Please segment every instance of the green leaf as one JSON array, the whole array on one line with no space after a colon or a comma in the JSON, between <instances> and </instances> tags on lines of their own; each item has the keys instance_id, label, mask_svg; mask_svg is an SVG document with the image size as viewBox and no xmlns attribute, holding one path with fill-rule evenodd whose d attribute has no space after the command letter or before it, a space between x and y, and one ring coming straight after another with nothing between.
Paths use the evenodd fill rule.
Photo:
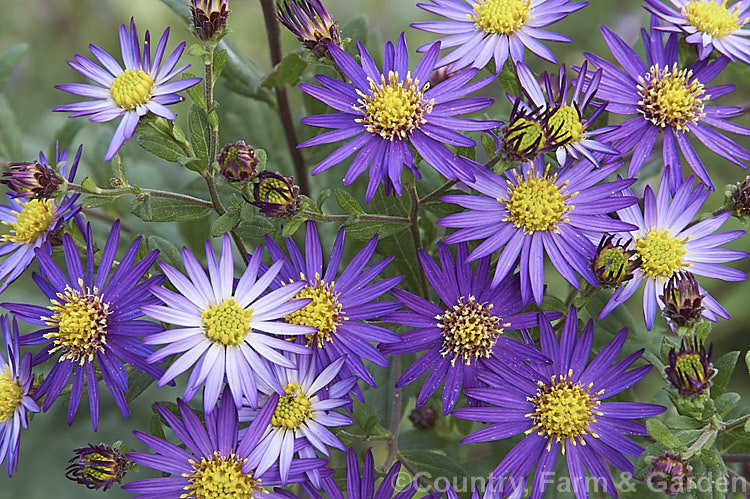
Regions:
<instances>
[{"instance_id":1,"label":"green leaf","mask_svg":"<svg viewBox=\"0 0 750 499\"><path fill-rule=\"evenodd\" d=\"M323 189L320 193L315 204L315 208L318 213L322 213L322 207L324 203L328 200L333 193L333 189Z\"/></svg>"},{"instance_id":2,"label":"green leaf","mask_svg":"<svg viewBox=\"0 0 750 499\"><path fill-rule=\"evenodd\" d=\"M187 52L189 55L194 56L203 57L208 55L209 53L201 44L196 42L192 44L188 47Z\"/></svg>"},{"instance_id":3,"label":"green leaf","mask_svg":"<svg viewBox=\"0 0 750 499\"><path fill-rule=\"evenodd\" d=\"M100 190L98 186L95 183L90 177L85 177L81 183L81 187L89 192L93 192L95 193Z\"/></svg>"},{"instance_id":4,"label":"green leaf","mask_svg":"<svg viewBox=\"0 0 750 499\"><path fill-rule=\"evenodd\" d=\"M188 94L192 101L202 109L206 111L206 105L204 88L202 83L200 83L187 88L186 90ZM193 78L197 76L188 72L183 72L182 75L183 79Z\"/></svg>"},{"instance_id":5,"label":"green leaf","mask_svg":"<svg viewBox=\"0 0 750 499\"><path fill-rule=\"evenodd\" d=\"M86 209L90 209L97 208L113 203L116 198L110 197L101 197L91 195L93 196L86 196L81 203L82 208Z\"/></svg>"},{"instance_id":6,"label":"green leaf","mask_svg":"<svg viewBox=\"0 0 750 499\"><path fill-rule=\"evenodd\" d=\"M262 87L270 88L279 87L286 85L296 85L302 73L306 67L306 64L298 54L294 53L288 53L274 68L269 75L265 77L261 84Z\"/></svg>"},{"instance_id":7,"label":"green leaf","mask_svg":"<svg viewBox=\"0 0 750 499\"><path fill-rule=\"evenodd\" d=\"M336 199L337 203L342 210L347 213L354 214L365 214L365 212L360 205L356 200L350 193L345 190L341 189L336 189Z\"/></svg>"},{"instance_id":8,"label":"green leaf","mask_svg":"<svg viewBox=\"0 0 750 499\"><path fill-rule=\"evenodd\" d=\"M744 431L747 433L750 433L750 419L748 419L745 423L744 427Z\"/></svg>"},{"instance_id":9,"label":"green leaf","mask_svg":"<svg viewBox=\"0 0 750 499\"><path fill-rule=\"evenodd\" d=\"M668 427L672 429L679 430L690 430L697 429L701 427L701 423L693 418L688 416L679 415L675 415L669 417L665 422Z\"/></svg>"},{"instance_id":10,"label":"green leaf","mask_svg":"<svg viewBox=\"0 0 750 499\"><path fill-rule=\"evenodd\" d=\"M458 147L456 151L456 155L459 156L465 157L469 159L474 160L476 157L476 152L475 147Z\"/></svg>"},{"instance_id":11,"label":"green leaf","mask_svg":"<svg viewBox=\"0 0 750 499\"><path fill-rule=\"evenodd\" d=\"M741 399L740 394L733 392L728 392L721 395L715 399L715 404L716 410L723 418L730 411L740 403Z\"/></svg>"},{"instance_id":12,"label":"green leaf","mask_svg":"<svg viewBox=\"0 0 750 499\"><path fill-rule=\"evenodd\" d=\"M0 94L0 156L9 160L21 159L22 150L21 145L21 138L20 131L17 125L15 114L9 104L5 96Z\"/></svg>"},{"instance_id":13,"label":"green leaf","mask_svg":"<svg viewBox=\"0 0 750 499\"><path fill-rule=\"evenodd\" d=\"M240 217L242 222L248 223L252 222L255 217L256 211L256 207L249 203L245 203L242 207L240 211Z\"/></svg>"},{"instance_id":14,"label":"green leaf","mask_svg":"<svg viewBox=\"0 0 750 499\"><path fill-rule=\"evenodd\" d=\"M305 220L303 217L297 217L289 220L284 223L282 231L282 237L289 237L293 236Z\"/></svg>"},{"instance_id":15,"label":"green leaf","mask_svg":"<svg viewBox=\"0 0 750 499\"><path fill-rule=\"evenodd\" d=\"M349 20L341 29L341 37L347 37L354 41L359 40L364 44L367 40L367 31L368 19L366 14L362 13L357 16ZM356 43L351 45L356 48Z\"/></svg>"},{"instance_id":16,"label":"green leaf","mask_svg":"<svg viewBox=\"0 0 750 499\"><path fill-rule=\"evenodd\" d=\"M667 449L676 450L683 448L683 446L665 424L658 420L653 418L647 420L646 425L649 435L655 439L658 442L666 447Z\"/></svg>"},{"instance_id":17,"label":"green leaf","mask_svg":"<svg viewBox=\"0 0 750 499\"><path fill-rule=\"evenodd\" d=\"M481 142L486 154L490 158L494 158L497 146L492 136L488 133L482 133L481 138Z\"/></svg>"},{"instance_id":18,"label":"green leaf","mask_svg":"<svg viewBox=\"0 0 750 499\"><path fill-rule=\"evenodd\" d=\"M158 414L153 414L149 420L149 433L154 436L163 440L167 440L163 430L162 417Z\"/></svg>"},{"instance_id":19,"label":"green leaf","mask_svg":"<svg viewBox=\"0 0 750 499\"><path fill-rule=\"evenodd\" d=\"M208 216L212 211L210 208L198 205L194 205L177 200L161 198L154 198L147 196L145 200L137 205L132 212L141 219L148 222L157 222L192 221L202 219Z\"/></svg>"},{"instance_id":20,"label":"green leaf","mask_svg":"<svg viewBox=\"0 0 750 499\"><path fill-rule=\"evenodd\" d=\"M22 42L11 46L0 52L0 92L3 91L9 77L28 49L28 44Z\"/></svg>"},{"instance_id":21,"label":"green leaf","mask_svg":"<svg viewBox=\"0 0 750 499\"><path fill-rule=\"evenodd\" d=\"M504 91L515 96L521 96L522 94L521 86L515 69L515 65L509 61L506 61L501 72L498 76L498 80Z\"/></svg>"},{"instance_id":22,"label":"green leaf","mask_svg":"<svg viewBox=\"0 0 750 499\"><path fill-rule=\"evenodd\" d=\"M419 472L427 473L432 477L444 477L452 483L467 483L467 472L462 466L451 457L431 451L421 450L405 450L401 452L403 458L411 467ZM450 479L455 478L455 482Z\"/></svg>"},{"instance_id":23,"label":"green leaf","mask_svg":"<svg viewBox=\"0 0 750 499\"><path fill-rule=\"evenodd\" d=\"M240 213L236 210L231 210L220 216L214 223L211 230L212 237L219 237L235 228L240 221Z\"/></svg>"},{"instance_id":24,"label":"green leaf","mask_svg":"<svg viewBox=\"0 0 750 499\"><path fill-rule=\"evenodd\" d=\"M265 168L267 161L267 152L263 149L257 148L253 150L258 161L257 170L262 172Z\"/></svg>"},{"instance_id":25,"label":"green leaf","mask_svg":"<svg viewBox=\"0 0 750 499\"><path fill-rule=\"evenodd\" d=\"M130 404L148 388L156 380L139 369L132 369L128 374L128 390L126 394L126 401Z\"/></svg>"},{"instance_id":26,"label":"green leaf","mask_svg":"<svg viewBox=\"0 0 750 499\"><path fill-rule=\"evenodd\" d=\"M143 135L139 134L136 138L136 141L143 149L160 158L172 162L176 162L178 158L184 155L184 153L177 143L168 138L163 138L157 139L152 136Z\"/></svg>"},{"instance_id":27,"label":"green leaf","mask_svg":"<svg viewBox=\"0 0 750 499\"><path fill-rule=\"evenodd\" d=\"M380 420L380 416L375 411L371 405L362 403L355 399L352 399L353 403L353 410L352 417L357 425L360 429L362 434L366 439L370 437Z\"/></svg>"},{"instance_id":28,"label":"green leaf","mask_svg":"<svg viewBox=\"0 0 750 499\"><path fill-rule=\"evenodd\" d=\"M750 373L750 349L746 354L745 358L746 368L748 369L748 373Z\"/></svg>"},{"instance_id":29,"label":"green leaf","mask_svg":"<svg viewBox=\"0 0 750 499\"><path fill-rule=\"evenodd\" d=\"M723 356L714 363L714 366L718 371L716 375L712 378L713 384L711 388L711 395L715 398L725 392L739 357L740 353L739 351L732 351Z\"/></svg>"},{"instance_id":30,"label":"green leaf","mask_svg":"<svg viewBox=\"0 0 750 499\"><path fill-rule=\"evenodd\" d=\"M215 52L214 54L213 71L212 76L215 83L225 68L228 57L227 50L223 49Z\"/></svg>"},{"instance_id":31,"label":"green leaf","mask_svg":"<svg viewBox=\"0 0 750 499\"><path fill-rule=\"evenodd\" d=\"M183 266L183 260L180 252L174 244L168 240L159 236L153 235L149 235L147 239L147 246L149 250L159 250L159 259L167 263L178 270L182 270Z\"/></svg>"},{"instance_id":32,"label":"green leaf","mask_svg":"<svg viewBox=\"0 0 750 499\"><path fill-rule=\"evenodd\" d=\"M363 222L355 222L347 226L346 229L347 236L361 240L368 240L377 234L382 238L393 235L406 230L408 226L406 224L389 222L361 221Z\"/></svg>"},{"instance_id":33,"label":"green leaf","mask_svg":"<svg viewBox=\"0 0 750 499\"><path fill-rule=\"evenodd\" d=\"M206 114L204 110L194 104L190 108L188 114L188 135L194 151L197 157L204 162L205 167L209 167L214 158L209 158L210 132Z\"/></svg>"}]
</instances>

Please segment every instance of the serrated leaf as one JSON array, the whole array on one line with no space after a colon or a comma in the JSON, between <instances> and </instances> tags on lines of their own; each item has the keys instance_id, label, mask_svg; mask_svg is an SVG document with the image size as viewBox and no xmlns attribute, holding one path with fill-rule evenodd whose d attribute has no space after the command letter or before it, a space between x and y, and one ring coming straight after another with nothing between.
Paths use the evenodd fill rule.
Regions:
<instances>
[{"instance_id":1,"label":"serrated leaf","mask_svg":"<svg viewBox=\"0 0 750 499\"><path fill-rule=\"evenodd\" d=\"M356 200L350 193L345 190L341 189L336 189L336 199L337 203L342 210L347 213L354 214L365 214L365 212L360 205Z\"/></svg>"},{"instance_id":2,"label":"serrated leaf","mask_svg":"<svg viewBox=\"0 0 750 499\"><path fill-rule=\"evenodd\" d=\"M178 158L184 155L183 151L176 143L171 140L166 138L156 139L151 136L141 135L139 134L136 138L136 142L145 150L158 157L167 161L176 162Z\"/></svg>"},{"instance_id":3,"label":"serrated leaf","mask_svg":"<svg viewBox=\"0 0 750 499\"><path fill-rule=\"evenodd\" d=\"M147 196L145 200L137 205L133 210L133 214L145 221L150 222L175 222L192 221L202 219L208 216L213 210L207 207L186 203L182 201L162 198L154 198Z\"/></svg>"},{"instance_id":4,"label":"serrated leaf","mask_svg":"<svg viewBox=\"0 0 750 499\"><path fill-rule=\"evenodd\" d=\"M725 392L739 357L740 353L739 351L732 351L723 356L714 363L714 366L718 371L716 375L712 378L713 384L711 388L711 395L715 398Z\"/></svg>"},{"instance_id":5,"label":"serrated leaf","mask_svg":"<svg viewBox=\"0 0 750 499\"><path fill-rule=\"evenodd\" d=\"M280 87L286 85L296 85L302 73L306 67L304 60L297 53L288 53L274 68L269 75L264 78L261 84L262 87L269 88Z\"/></svg>"},{"instance_id":6,"label":"serrated leaf","mask_svg":"<svg viewBox=\"0 0 750 499\"><path fill-rule=\"evenodd\" d=\"M721 395L715 399L715 404L716 410L723 418L730 411L740 403L741 399L740 394L733 392L728 392Z\"/></svg>"},{"instance_id":7,"label":"serrated leaf","mask_svg":"<svg viewBox=\"0 0 750 499\"><path fill-rule=\"evenodd\" d=\"M388 222L379 222L363 221L361 222L355 222L347 226L346 229L347 236L361 240L368 240L377 234L382 238L397 234L407 229L407 224Z\"/></svg>"},{"instance_id":8,"label":"serrated leaf","mask_svg":"<svg viewBox=\"0 0 750 499\"><path fill-rule=\"evenodd\" d=\"M300 217L296 218L293 218L289 220L283 225L282 234L283 237L289 237L293 236L305 220L304 218Z\"/></svg>"},{"instance_id":9,"label":"serrated leaf","mask_svg":"<svg viewBox=\"0 0 750 499\"><path fill-rule=\"evenodd\" d=\"M212 237L219 237L235 228L240 221L240 213L236 210L232 210L225 213L218 218L214 223L211 230Z\"/></svg>"},{"instance_id":10,"label":"serrated leaf","mask_svg":"<svg viewBox=\"0 0 750 499\"><path fill-rule=\"evenodd\" d=\"M155 379L139 369L132 369L128 374L128 390L125 397L128 404L132 403L135 399L143 393L148 387L152 385Z\"/></svg>"},{"instance_id":11,"label":"serrated leaf","mask_svg":"<svg viewBox=\"0 0 750 499\"><path fill-rule=\"evenodd\" d=\"M188 135L194 151L196 155L203 163L205 167L209 167L214 158L209 158L210 132L206 112L195 104L190 107L188 114Z\"/></svg>"},{"instance_id":12,"label":"serrated leaf","mask_svg":"<svg viewBox=\"0 0 750 499\"><path fill-rule=\"evenodd\" d=\"M0 92L3 91L9 77L28 49L28 44L23 42L12 45L0 52Z\"/></svg>"},{"instance_id":13,"label":"serrated leaf","mask_svg":"<svg viewBox=\"0 0 750 499\"><path fill-rule=\"evenodd\" d=\"M186 91L193 102L201 108L206 111L205 91L202 83L199 83L186 89ZM183 79L194 78L197 76L193 74L188 72L183 72L182 75Z\"/></svg>"},{"instance_id":14,"label":"serrated leaf","mask_svg":"<svg viewBox=\"0 0 750 499\"><path fill-rule=\"evenodd\" d=\"M683 447L679 440L675 436L663 422L653 418L647 420L646 425L649 435L655 439L658 442L663 445L668 449L675 450L680 449Z\"/></svg>"}]
</instances>

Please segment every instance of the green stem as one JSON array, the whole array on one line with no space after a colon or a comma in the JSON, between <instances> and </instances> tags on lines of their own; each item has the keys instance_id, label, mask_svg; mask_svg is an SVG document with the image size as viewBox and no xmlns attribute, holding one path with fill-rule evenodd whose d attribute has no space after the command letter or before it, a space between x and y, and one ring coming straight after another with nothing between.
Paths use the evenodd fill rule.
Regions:
<instances>
[{"instance_id":1,"label":"green stem","mask_svg":"<svg viewBox=\"0 0 750 499\"><path fill-rule=\"evenodd\" d=\"M427 203L440 196L452 188L458 181L449 181L443 184L439 187L419 200L419 206L423 206L426 202Z\"/></svg>"},{"instance_id":2,"label":"green stem","mask_svg":"<svg viewBox=\"0 0 750 499\"><path fill-rule=\"evenodd\" d=\"M398 447L399 429L401 417L402 400L401 395L401 389L394 386L388 441L388 453L382 469L384 471L388 470L396 459L398 452ZM391 360L391 368L393 380L397 380L401 375L401 356L396 355Z\"/></svg>"},{"instance_id":3,"label":"green stem","mask_svg":"<svg viewBox=\"0 0 750 499\"><path fill-rule=\"evenodd\" d=\"M213 208L220 216L226 213L226 211L219 197L214 178L213 168L205 173L204 178L207 185ZM249 253L243 241L233 228L230 233L238 250L243 257Z\"/></svg>"},{"instance_id":4,"label":"green stem","mask_svg":"<svg viewBox=\"0 0 750 499\"><path fill-rule=\"evenodd\" d=\"M100 197L111 197L115 198L124 195L132 195L145 194L150 196L178 200L190 204L211 208L213 208L213 204L209 201L191 196L173 192L151 189L141 188L137 193L135 188L131 185L109 189L96 188L96 190L87 190L78 184L72 183L67 183L66 188L68 191L99 196Z\"/></svg>"},{"instance_id":5,"label":"green stem","mask_svg":"<svg viewBox=\"0 0 750 499\"><path fill-rule=\"evenodd\" d=\"M419 250L422 246L421 237L418 222L418 215L420 204L420 200L416 189L416 185L410 183L407 187L410 199L410 205L409 216L410 230L415 253L416 261L417 263L419 260ZM419 271L420 277L421 293L423 298L429 299L429 290L426 276L423 270Z\"/></svg>"},{"instance_id":6,"label":"green stem","mask_svg":"<svg viewBox=\"0 0 750 499\"><path fill-rule=\"evenodd\" d=\"M711 424L686 451L682 456L686 460L693 456L697 452L702 449L705 444L718 432L718 429Z\"/></svg>"},{"instance_id":7,"label":"green stem","mask_svg":"<svg viewBox=\"0 0 750 499\"><path fill-rule=\"evenodd\" d=\"M410 219L405 217L392 216L372 214L363 214L351 216L349 215L340 215L322 214L303 209L300 213L305 219L331 223L344 223L349 221L353 218L354 221L369 221L394 223L411 224Z\"/></svg>"},{"instance_id":8,"label":"green stem","mask_svg":"<svg viewBox=\"0 0 750 499\"><path fill-rule=\"evenodd\" d=\"M750 413L737 419L724 423L720 431L723 432L729 431L737 427L742 426L746 423L749 418L750 420Z\"/></svg>"},{"instance_id":9,"label":"green stem","mask_svg":"<svg viewBox=\"0 0 750 499\"><path fill-rule=\"evenodd\" d=\"M207 118L210 113L214 112L212 108L214 104L214 89L213 74L214 46L206 46L205 48L208 52L204 62L204 67L205 73L204 81L205 97L207 113ZM208 159L209 163L208 168L212 171L212 164L216 156L217 145L219 137L218 123L212 124L210 119L208 119L209 133L210 138L209 143L209 155Z\"/></svg>"}]
</instances>

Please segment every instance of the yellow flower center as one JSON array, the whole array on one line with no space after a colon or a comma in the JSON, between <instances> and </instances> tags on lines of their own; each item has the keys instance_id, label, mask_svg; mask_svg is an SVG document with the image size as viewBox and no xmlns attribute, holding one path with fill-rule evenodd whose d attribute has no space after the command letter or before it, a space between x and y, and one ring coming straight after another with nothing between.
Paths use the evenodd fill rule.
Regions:
<instances>
[{"instance_id":1,"label":"yellow flower center","mask_svg":"<svg viewBox=\"0 0 750 499\"><path fill-rule=\"evenodd\" d=\"M151 99L151 94L154 82L150 75L146 72L142 70L137 70L127 69L117 76L110 86L110 93L115 103L120 107L127 110L133 110Z\"/></svg>"},{"instance_id":2,"label":"yellow flower center","mask_svg":"<svg viewBox=\"0 0 750 499\"><path fill-rule=\"evenodd\" d=\"M618 281L626 274L629 262L629 258L621 248L610 248L602 251L594 263L595 270L603 270L603 277L609 280Z\"/></svg>"},{"instance_id":3,"label":"yellow flower center","mask_svg":"<svg viewBox=\"0 0 750 499\"><path fill-rule=\"evenodd\" d=\"M565 105L558 108L548 120L548 126L556 140L559 144L575 143L579 142L583 136L584 128L581 119L580 112L574 107Z\"/></svg>"},{"instance_id":4,"label":"yellow flower center","mask_svg":"<svg viewBox=\"0 0 750 499\"><path fill-rule=\"evenodd\" d=\"M472 6L476 14L467 16L475 22L478 28L485 32L490 34L511 35L524 26L529 19L530 7L531 0L480 0Z\"/></svg>"},{"instance_id":5,"label":"yellow flower center","mask_svg":"<svg viewBox=\"0 0 750 499\"><path fill-rule=\"evenodd\" d=\"M555 185L557 173L549 177L549 164L542 177L537 177L533 165L530 172L530 177L524 180L515 170L516 186L509 182L509 199L506 201L500 198L497 200L505 205L508 215L503 221L510 221L517 227L531 234L536 231L555 231L558 223L567 221L563 214L573 209L573 205L567 205L566 201L577 194L563 194L561 189L567 182L560 186Z\"/></svg>"},{"instance_id":6,"label":"yellow flower center","mask_svg":"<svg viewBox=\"0 0 750 499\"><path fill-rule=\"evenodd\" d=\"M504 146L505 152L509 154L514 160L532 160L540 153L547 143L543 127L537 121L525 118L518 118L511 123L504 132Z\"/></svg>"},{"instance_id":7,"label":"yellow flower center","mask_svg":"<svg viewBox=\"0 0 750 499\"><path fill-rule=\"evenodd\" d=\"M48 326L56 327L55 331L45 334L44 338L53 340L53 346L49 353L53 353L59 350L63 351L59 361L69 360L82 364L93 361L96 354L104 350L107 338L108 316L110 315L109 304L105 302L96 287L92 289L84 287L83 279L79 279L78 284L80 291L67 286L63 293L57 293L57 299L51 300L51 305L47 307L54 314L49 317L42 317Z\"/></svg>"},{"instance_id":8,"label":"yellow flower center","mask_svg":"<svg viewBox=\"0 0 750 499\"><path fill-rule=\"evenodd\" d=\"M637 87L641 98L638 102L639 112L651 123L662 128L669 126L679 130L689 131L689 125L698 121L700 117L704 116L704 104L711 96L705 93L705 86L693 77L692 70L678 68L677 64L662 68L657 64L650 67L649 73L644 76L639 76L640 83Z\"/></svg>"},{"instance_id":9,"label":"yellow flower center","mask_svg":"<svg viewBox=\"0 0 750 499\"><path fill-rule=\"evenodd\" d=\"M684 354L678 357L675 366L675 372L684 382L688 386L692 385L692 383L688 377L702 384L706 381L706 374L704 366L701 360L701 356L695 352L690 354Z\"/></svg>"},{"instance_id":10,"label":"yellow flower center","mask_svg":"<svg viewBox=\"0 0 750 499\"><path fill-rule=\"evenodd\" d=\"M291 430L296 430L306 421L312 417L312 403L309 397L302 393L299 384L290 382L285 388L286 395L279 398L277 405L271 420L271 425L280 428Z\"/></svg>"},{"instance_id":11,"label":"yellow flower center","mask_svg":"<svg viewBox=\"0 0 750 499\"><path fill-rule=\"evenodd\" d=\"M455 365L456 361L460 356L466 365L471 365L472 360L482 357L486 358L490 357L498 336L502 334L504 327L508 327L509 323L503 323L501 318L491 314L492 304L481 304L475 301L475 297L470 295L468 302L464 303L464 297L459 298L458 303L438 318L438 328L442 329L443 341L441 352L442 356L452 355L451 365Z\"/></svg>"},{"instance_id":12,"label":"yellow flower center","mask_svg":"<svg viewBox=\"0 0 750 499\"><path fill-rule=\"evenodd\" d=\"M23 395L23 388L17 381L9 370L0 374L0 422L11 420L14 416L16 410L20 405Z\"/></svg>"},{"instance_id":13,"label":"yellow flower center","mask_svg":"<svg viewBox=\"0 0 750 499\"><path fill-rule=\"evenodd\" d=\"M573 371L569 371L567 377L553 375L550 383L538 382L539 388L536 395L527 399L534 405L534 412L525 415L533 420L534 427L526 432L531 433L538 430L538 435L548 438L548 449L554 439L562 444L562 452L565 453L565 445L569 441L576 446L576 438L582 442L584 434L590 434L598 438L589 428L590 424L596 421L596 417L602 414L594 409L600 404L598 397L604 392L590 393L593 383L585 387L570 381Z\"/></svg>"},{"instance_id":14,"label":"yellow flower center","mask_svg":"<svg viewBox=\"0 0 750 499\"><path fill-rule=\"evenodd\" d=\"M257 201L261 201L285 206L289 201L293 199L291 194L289 185L280 179L272 178L266 178L260 183L259 190L259 195Z\"/></svg>"},{"instance_id":15,"label":"yellow flower center","mask_svg":"<svg viewBox=\"0 0 750 499\"><path fill-rule=\"evenodd\" d=\"M692 0L682 8L682 13L688 23L702 32L715 37L722 37L731 34L746 23L739 21L741 2L737 2L730 10L726 6L727 0Z\"/></svg>"},{"instance_id":16,"label":"yellow flower center","mask_svg":"<svg viewBox=\"0 0 750 499\"><path fill-rule=\"evenodd\" d=\"M369 78L371 97L359 90L356 91L361 97L355 110L362 112L365 117L355 120L364 124L366 131L379 135L384 139L391 140L395 138L406 139L409 132L417 128L427 120L423 117L431 112L434 101L423 101L423 94L429 87L429 83L421 87L418 81L412 79L408 72L404 82L399 81L398 72L390 71L387 80L383 74L379 84Z\"/></svg>"},{"instance_id":17,"label":"yellow flower center","mask_svg":"<svg viewBox=\"0 0 750 499\"><path fill-rule=\"evenodd\" d=\"M246 309L239 306L233 297L217 305L205 310L200 314L203 321L205 333L208 339L216 343L226 346L239 346L244 340L245 336L250 330L250 321L253 312L252 308Z\"/></svg>"},{"instance_id":18,"label":"yellow flower center","mask_svg":"<svg viewBox=\"0 0 750 499\"><path fill-rule=\"evenodd\" d=\"M33 199L25 203L17 201L22 207L21 211L12 211L12 214L16 215L16 222L14 223L4 221L3 224L8 225L12 228L14 234L8 234L4 235L0 238L3 242L34 243L39 238L46 233L56 220L55 211L56 207L53 199L43 199L41 200Z\"/></svg>"},{"instance_id":19,"label":"yellow flower center","mask_svg":"<svg viewBox=\"0 0 750 499\"><path fill-rule=\"evenodd\" d=\"M318 329L318 333L313 333L306 336L308 347L315 344L319 347L323 347L325 342L330 342L332 335L336 332L338 324L347 319L342 312L342 306L337 299L337 295L334 291L334 283L327 283L321 280L320 276L316 275L316 286L307 285L296 295L296 299L309 298L313 301L301 309L290 314L285 317L287 323L314 327ZM305 280L305 276L301 273L301 279Z\"/></svg>"},{"instance_id":20,"label":"yellow flower center","mask_svg":"<svg viewBox=\"0 0 750 499\"><path fill-rule=\"evenodd\" d=\"M683 258L688 251L684 248L684 243L690 238L680 239L670 236L670 229L661 230L651 229L645 237L636 240L636 250L642 261L641 270L647 277L654 278L669 278L677 271L683 269Z\"/></svg>"},{"instance_id":21,"label":"yellow flower center","mask_svg":"<svg viewBox=\"0 0 750 499\"><path fill-rule=\"evenodd\" d=\"M116 480L119 476L116 469L117 463L110 458L109 458L97 453L92 453L85 456L81 459L83 463L100 462L106 462L110 465L86 465L83 471L84 475L93 481L98 482Z\"/></svg>"},{"instance_id":22,"label":"yellow flower center","mask_svg":"<svg viewBox=\"0 0 750 499\"><path fill-rule=\"evenodd\" d=\"M242 473L242 467L246 459L238 460L234 454L225 459L216 451L212 460L201 458L200 464L191 459L190 463L194 468L194 472L189 475L182 475L191 482L184 488L187 492L181 495L180 498L211 499L248 499L256 496L256 493L268 493L261 485L261 479L253 479L253 473Z\"/></svg>"}]
</instances>

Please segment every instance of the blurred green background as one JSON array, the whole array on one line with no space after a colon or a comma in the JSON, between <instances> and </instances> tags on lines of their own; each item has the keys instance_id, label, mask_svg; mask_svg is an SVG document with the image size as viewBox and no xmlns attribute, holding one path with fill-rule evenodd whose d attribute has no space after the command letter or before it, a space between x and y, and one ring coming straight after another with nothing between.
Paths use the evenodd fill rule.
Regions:
<instances>
[{"instance_id":1,"label":"blurred green background","mask_svg":"<svg viewBox=\"0 0 750 499\"><path fill-rule=\"evenodd\" d=\"M30 44L28 51L3 92L16 116L21 142L21 155L3 160L30 161L41 150L50 151L63 128L78 127L72 144L86 143L78 181L88 175L105 186L111 173L102 158L115 124L91 124L81 117L72 125L64 113L50 113L52 107L78 99L53 88L54 84L84 80L64 62L77 53L89 57L88 44L93 42L119 58L118 25L134 17L141 35L148 28L156 39L167 25L172 27L169 50L181 41L193 42L181 18L159 0L30 0L22 3L4 0L0 50L20 41ZM0 497L21 498L55 497L60 499L98 496L101 492L90 492L62 477L72 449L86 444L122 440L136 446L131 429L147 430L152 400L172 400L181 394L181 389L152 388L132 405L132 421L125 421L105 394L102 398L100 430L92 434L85 403L71 429L65 427L65 407L58 401L49 413L38 415L22 436L19 472L11 479L1 478ZM582 51L596 52L611 59L597 27L604 23L638 48L638 31L649 19L637 0L593 1L591 5L550 28L573 37L573 44L549 44L561 61L573 66L583 62ZM280 127L267 105L236 95L221 86L216 90L222 116L222 143L240 139L268 151L270 168L293 174ZM405 30L412 53L420 45L435 38L430 34L410 28L407 23L436 18L416 7L416 2L401 0L329 0L324 2L342 27L363 13L369 20L368 45L376 53L384 40L394 39ZM733 322L722 321L714 330L715 358L730 350L746 350L750 309L748 305L749 283L731 284L706 281L701 283L733 314ZM185 192L200 192L190 173L146 154L131 140L121 151L130 182L154 188L175 187L176 181ZM270 69L265 30L258 1L232 1L229 25L233 31L231 36L247 56L265 72ZM144 229L195 249L208 234L205 224L145 224L129 214L128 201L119 201L110 211L125 217L135 232ZM717 209L723 201L723 185L741 180L746 173L704 149L699 150L718 189L706 206ZM738 84L738 91L722 100L723 104L750 105L750 70L732 65L718 80ZM39 303L39 292L29 278L18 280L3 296L3 301L29 301ZM659 375L653 372L639 390L641 400L665 400ZM338 187L344 171L342 164L313 179L313 194L325 187ZM499 85L492 85L484 92L498 99L499 104L489 110L494 119L507 119L508 108ZM658 352L659 335L639 334L630 350L643 346ZM741 365L733 380L733 390L749 395L747 371ZM527 61L534 71L554 70L554 66L531 56ZM300 118L303 107L299 91L292 89L293 108ZM296 39L284 31L284 51L297 50ZM641 316L639 299L633 299L628 305L638 323ZM201 60L185 55L182 60L191 63L194 74L200 72ZM563 290L563 283L550 271L550 290ZM181 121L186 117L187 103L173 106ZM106 233L107 222L94 221L102 240ZM315 131L300 125L298 132L301 138L307 138ZM748 249L749 245L746 237L734 243L734 247ZM108 493L110 497L128 497L116 487ZM748 137L732 136L746 148L750 148ZM724 229L745 228L733 218ZM750 271L750 261L735 265ZM748 126L750 120L744 117L740 122ZM314 153L314 158L321 159L323 153ZM656 163L649 172L656 174Z\"/></svg>"}]
</instances>

